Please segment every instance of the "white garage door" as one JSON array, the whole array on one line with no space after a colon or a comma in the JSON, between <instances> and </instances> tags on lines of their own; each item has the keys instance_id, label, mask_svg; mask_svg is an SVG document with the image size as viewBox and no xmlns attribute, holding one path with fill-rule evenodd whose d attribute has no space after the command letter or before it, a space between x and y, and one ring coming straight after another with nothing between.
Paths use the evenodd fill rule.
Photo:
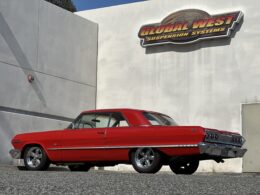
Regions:
<instances>
[{"instance_id":1,"label":"white garage door","mask_svg":"<svg viewBox=\"0 0 260 195\"><path fill-rule=\"evenodd\" d=\"M260 103L256 103L254 104L246 104L242 105L242 128L243 136L245 137L246 141L245 146L248 150L243 159L243 172L260 172Z\"/></svg>"}]
</instances>

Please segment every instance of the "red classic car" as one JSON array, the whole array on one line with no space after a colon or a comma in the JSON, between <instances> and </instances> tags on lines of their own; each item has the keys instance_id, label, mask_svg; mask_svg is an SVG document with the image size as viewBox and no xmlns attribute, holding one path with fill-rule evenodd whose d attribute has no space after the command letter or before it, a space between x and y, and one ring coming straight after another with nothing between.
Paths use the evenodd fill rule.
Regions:
<instances>
[{"instance_id":1,"label":"red classic car","mask_svg":"<svg viewBox=\"0 0 260 195\"><path fill-rule=\"evenodd\" d=\"M11 156L16 159L23 159L25 168L29 170L46 170L50 164L63 165L67 165L71 171L87 171L94 166L112 166L121 163L132 164L135 170L140 173L157 173L163 165L169 165L172 171L177 174L193 174L197 169L199 165L199 161L212 159L218 162L224 162L223 159L241 157L244 155L247 150L241 147L245 141L241 134L205 128L198 126L178 126L173 119L166 115L161 113L142 110L130 109L103 109L83 112L64 130L48 131L42 132L28 133L16 135L12 140L12 144L15 148L10 151Z\"/></svg>"}]
</instances>

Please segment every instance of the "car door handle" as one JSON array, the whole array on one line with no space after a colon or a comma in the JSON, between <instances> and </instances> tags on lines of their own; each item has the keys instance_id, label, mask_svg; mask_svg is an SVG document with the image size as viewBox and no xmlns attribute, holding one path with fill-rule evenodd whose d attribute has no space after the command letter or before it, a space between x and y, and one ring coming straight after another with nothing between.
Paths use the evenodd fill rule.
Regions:
<instances>
[{"instance_id":1,"label":"car door handle","mask_svg":"<svg viewBox=\"0 0 260 195\"><path fill-rule=\"evenodd\" d=\"M105 133L105 131L97 131L97 134L102 135L106 134Z\"/></svg>"}]
</instances>

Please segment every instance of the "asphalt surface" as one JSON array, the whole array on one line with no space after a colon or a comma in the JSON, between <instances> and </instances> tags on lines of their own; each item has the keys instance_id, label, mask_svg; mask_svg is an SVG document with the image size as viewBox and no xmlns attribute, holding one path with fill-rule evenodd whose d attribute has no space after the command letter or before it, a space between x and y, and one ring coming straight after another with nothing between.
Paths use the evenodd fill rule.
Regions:
<instances>
[{"instance_id":1,"label":"asphalt surface","mask_svg":"<svg viewBox=\"0 0 260 195\"><path fill-rule=\"evenodd\" d=\"M212 174L198 173L194 175L187 176L183 175L175 175L169 172L163 172L152 175L148 174L129 173L92 170L88 172L70 172L65 168L60 168L52 167L47 171L42 172L22 171L17 170L15 167L2 167L0 169L0 194L31 194L35 195L42 194L118 194L155 194L159 195L166 194L219 194L260 194L260 174L226 174L216 173Z\"/></svg>"}]
</instances>

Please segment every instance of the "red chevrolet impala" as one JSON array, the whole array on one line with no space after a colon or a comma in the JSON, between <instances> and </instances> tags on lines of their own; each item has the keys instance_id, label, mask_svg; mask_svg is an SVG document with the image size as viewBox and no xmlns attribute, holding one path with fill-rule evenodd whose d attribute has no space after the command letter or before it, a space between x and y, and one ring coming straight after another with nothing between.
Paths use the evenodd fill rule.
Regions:
<instances>
[{"instance_id":1,"label":"red chevrolet impala","mask_svg":"<svg viewBox=\"0 0 260 195\"><path fill-rule=\"evenodd\" d=\"M71 171L87 171L94 166L113 166L121 163L132 164L135 170L140 173L155 173L159 171L163 165L169 165L172 171L177 174L193 174L197 169L201 160L207 160L211 159L217 162L224 162L223 159L241 157L244 155L247 150L241 147L245 141L241 134L205 128L198 126L178 126L173 119L162 113L141 110L129 109L105 109L82 112L65 130L60 130L20 134L15 136L12 140L12 144L15 148L10 151L11 156L16 159L23 159L25 168L29 170L46 170L50 164L63 165L67 165Z\"/></svg>"}]
</instances>

